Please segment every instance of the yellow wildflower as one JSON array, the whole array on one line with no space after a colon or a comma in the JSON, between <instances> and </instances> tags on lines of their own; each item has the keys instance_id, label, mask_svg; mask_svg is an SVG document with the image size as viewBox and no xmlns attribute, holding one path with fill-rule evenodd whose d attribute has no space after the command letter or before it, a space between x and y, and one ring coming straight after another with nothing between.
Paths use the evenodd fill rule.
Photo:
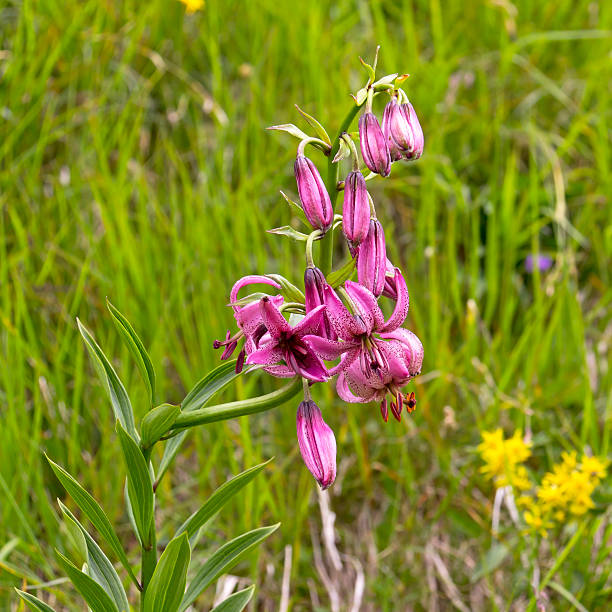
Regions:
<instances>
[{"instance_id":1,"label":"yellow wildflower","mask_svg":"<svg viewBox=\"0 0 612 612\"><path fill-rule=\"evenodd\" d=\"M589 475L592 479L597 480L597 483L606 476L607 461L602 461L598 458L593 456L590 457L583 455L581 462L580 468L582 472Z\"/></svg>"},{"instance_id":2,"label":"yellow wildflower","mask_svg":"<svg viewBox=\"0 0 612 612\"><path fill-rule=\"evenodd\" d=\"M511 485L521 490L525 490L531 487L526 468L519 465L531 456L530 444L523 441L521 433L518 429L510 439L504 439L502 428L499 428L491 432L482 432L483 441L477 448L485 464L480 471L493 481L499 487Z\"/></svg>"},{"instance_id":3,"label":"yellow wildflower","mask_svg":"<svg viewBox=\"0 0 612 612\"><path fill-rule=\"evenodd\" d=\"M525 511L523 515L525 522L532 532L538 533L544 537L547 537L547 529L550 529L552 526L551 522L545 517L543 517L540 507L536 505L532 509L531 511Z\"/></svg>"},{"instance_id":4,"label":"yellow wildflower","mask_svg":"<svg viewBox=\"0 0 612 612\"><path fill-rule=\"evenodd\" d=\"M186 8L186 13L193 13L203 8L204 4L205 4L204 0L179 0L184 4Z\"/></svg>"}]
</instances>

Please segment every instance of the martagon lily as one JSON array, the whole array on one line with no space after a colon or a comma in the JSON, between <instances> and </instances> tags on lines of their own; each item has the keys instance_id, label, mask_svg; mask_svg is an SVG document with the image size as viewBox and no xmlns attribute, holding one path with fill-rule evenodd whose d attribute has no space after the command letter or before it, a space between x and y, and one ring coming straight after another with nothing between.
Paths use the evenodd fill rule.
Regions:
<instances>
[{"instance_id":1,"label":"martagon lily","mask_svg":"<svg viewBox=\"0 0 612 612\"><path fill-rule=\"evenodd\" d=\"M392 395L391 410L399 421L403 405L409 403L410 397L402 395L400 388L420 372L424 350L417 337L407 330L400 328L408 313L409 299L407 287L399 268L395 268L394 279L397 295L394 311L386 322L374 294L360 284L350 281L345 282L345 292L354 312L348 309L329 285L325 287L328 316L340 340L333 341L317 336L308 336L304 338L322 359L331 360L340 357L340 362L329 370L330 375L338 373L337 390L340 397L346 401L363 403L376 400L381 402L381 410L386 421L387 409L387 393Z\"/></svg>"}]
</instances>

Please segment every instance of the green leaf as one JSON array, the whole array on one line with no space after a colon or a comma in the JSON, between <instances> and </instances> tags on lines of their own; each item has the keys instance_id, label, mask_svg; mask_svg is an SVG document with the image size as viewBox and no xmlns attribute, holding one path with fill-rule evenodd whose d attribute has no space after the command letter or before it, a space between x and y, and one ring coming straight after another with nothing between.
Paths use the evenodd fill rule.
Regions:
<instances>
[{"instance_id":1,"label":"green leaf","mask_svg":"<svg viewBox=\"0 0 612 612\"><path fill-rule=\"evenodd\" d=\"M141 425L141 446L146 449L156 443L164 434L168 432L180 412L180 406L169 404L161 404L148 412L143 419Z\"/></svg>"},{"instance_id":2,"label":"green leaf","mask_svg":"<svg viewBox=\"0 0 612 612\"><path fill-rule=\"evenodd\" d=\"M181 403L181 413L193 411L205 406L208 401L218 392L224 388L237 377L240 375L235 372L236 360L231 360L222 363L201 379L192 389ZM160 481L175 457L186 435L186 432L182 432L169 440L164 449L164 453L158 471L156 483Z\"/></svg>"},{"instance_id":3,"label":"green leaf","mask_svg":"<svg viewBox=\"0 0 612 612\"><path fill-rule=\"evenodd\" d=\"M129 574L134 583L138 585L138 581L131 568L124 550L120 543L118 538L113 529L109 520L100 506L94 498L65 470L45 455L46 458L58 479L64 488L79 508L91 522L96 529L108 544Z\"/></svg>"},{"instance_id":4,"label":"green leaf","mask_svg":"<svg viewBox=\"0 0 612 612\"><path fill-rule=\"evenodd\" d=\"M125 316L111 304L107 298L107 307L113 319L113 321L123 340L126 345L135 359L148 392L150 404L153 405L155 394L155 372L150 358L142 342Z\"/></svg>"},{"instance_id":5,"label":"green leaf","mask_svg":"<svg viewBox=\"0 0 612 612\"><path fill-rule=\"evenodd\" d=\"M117 431L125 460L127 471L128 494L137 528L141 541L146 546L150 544L151 529L152 523L154 494L149 470L145 459L139 447L121 426L121 424L117 422Z\"/></svg>"},{"instance_id":6,"label":"green leaf","mask_svg":"<svg viewBox=\"0 0 612 612\"><path fill-rule=\"evenodd\" d=\"M15 588L15 590L22 600L23 600L29 605L31 609L41 612L55 612L54 609L33 595L27 592Z\"/></svg>"},{"instance_id":7,"label":"green leaf","mask_svg":"<svg viewBox=\"0 0 612 612\"><path fill-rule=\"evenodd\" d=\"M365 102L367 98L368 90L365 88L361 88L353 97L357 106L362 106Z\"/></svg>"},{"instance_id":8,"label":"green leaf","mask_svg":"<svg viewBox=\"0 0 612 612\"><path fill-rule=\"evenodd\" d=\"M304 212L302 206L291 199L282 191L279 191L287 203L292 207L299 218L306 226L310 226L310 225Z\"/></svg>"},{"instance_id":9,"label":"green leaf","mask_svg":"<svg viewBox=\"0 0 612 612\"><path fill-rule=\"evenodd\" d=\"M70 511L62 502L58 500L61 509L67 522L71 523L81 534L84 540L86 547L85 553L86 557L88 575L98 583L113 600L120 612L129 612L129 605L125 591L114 567L110 561L87 531Z\"/></svg>"},{"instance_id":10,"label":"green leaf","mask_svg":"<svg viewBox=\"0 0 612 612\"><path fill-rule=\"evenodd\" d=\"M232 307L237 306L242 307L254 302L258 301L270 294L259 292L254 292L236 300L236 301L230 303L227 305Z\"/></svg>"},{"instance_id":11,"label":"green leaf","mask_svg":"<svg viewBox=\"0 0 612 612\"><path fill-rule=\"evenodd\" d=\"M333 271L329 274L327 278L327 282L334 288L336 288L343 284L346 280L350 279L354 271L356 263L356 259L351 258L344 263L341 267Z\"/></svg>"},{"instance_id":12,"label":"green leaf","mask_svg":"<svg viewBox=\"0 0 612 612\"><path fill-rule=\"evenodd\" d=\"M182 412L189 412L203 407L214 395L225 387L239 375L235 371L236 360L231 360L222 363L197 382L181 403Z\"/></svg>"},{"instance_id":13,"label":"green leaf","mask_svg":"<svg viewBox=\"0 0 612 612\"><path fill-rule=\"evenodd\" d=\"M287 279L281 275L277 274L266 274L265 276L276 282L281 286L281 290L284 296L290 301L304 303L305 299L303 292L301 291Z\"/></svg>"},{"instance_id":14,"label":"green leaf","mask_svg":"<svg viewBox=\"0 0 612 612\"><path fill-rule=\"evenodd\" d=\"M315 131L319 137L324 141L331 147L331 142L330 138L328 134L324 128L315 118L308 114L304 111L295 103L295 107L298 111Z\"/></svg>"},{"instance_id":15,"label":"green leaf","mask_svg":"<svg viewBox=\"0 0 612 612\"><path fill-rule=\"evenodd\" d=\"M254 592L255 586L253 585L245 589L237 592L231 595L222 602L216 606L214 608L211 612L241 612L249 602Z\"/></svg>"},{"instance_id":16,"label":"green leaf","mask_svg":"<svg viewBox=\"0 0 612 612\"><path fill-rule=\"evenodd\" d=\"M130 401L125 389L109 361L90 333L77 318L78 327L93 361L97 373L110 398L115 416L122 426L134 439L138 440L138 435L135 428L134 417Z\"/></svg>"},{"instance_id":17,"label":"green leaf","mask_svg":"<svg viewBox=\"0 0 612 612\"><path fill-rule=\"evenodd\" d=\"M305 242L308 238L308 235L303 233L296 230L290 226L283 226L267 230L267 233L285 236L297 241Z\"/></svg>"},{"instance_id":18,"label":"green leaf","mask_svg":"<svg viewBox=\"0 0 612 612\"><path fill-rule=\"evenodd\" d=\"M214 517L229 500L241 490L257 476L272 459L244 471L219 487L203 505L200 509L190 516L177 531L177 535L186 532L190 539L195 537L200 529Z\"/></svg>"},{"instance_id":19,"label":"green leaf","mask_svg":"<svg viewBox=\"0 0 612 612\"><path fill-rule=\"evenodd\" d=\"M117 606L103 588L89 576L80 570L69 561L66 557L56 550L56 557L59 563L75 587L86 601L92 612L118 612Z\"/></svg>"},{"instance_id":20,"label":"green leaf","mask_svg":"<svg viewBox=\"0 0 612 612\"><path fill-rule=\"evenodd\" d=\"M68 516L64 511L64 523L68 536L69 542L72 546L70 552L73 553L73 558L76 565L81 565L87 562L88 556L87 544L82 531L77 521L72 516ZM58 497L57 501L63 512L65 507Z\"/></svg>"},{"instance_id":21,"label":"green leaf","mask_svg":"<svg viewBox=\"0 0 612 612\"><path fill-rule=\"evenodd\" d=\"M180 606L185 590L187 569L189 565L191 553L187 534L183 534L170 541L160 558L144 596L143 612L176 612Z\"/></svg>"},{"instance_id":22,"label":"green leaf","mask_svg":"<svg viewBox=\"0 0 612 612\"><path fill-rule=\"evenodd\" d=\"M243 555L270 535L279 527L280 523L272 526L259 528L246 533L226 543L220 548L202 565L190 584L180 606L181 612L191 605L200 594L219 576L230 569Z\"/></svg>"},{"instance_id":23,"label":"green leaf","mask_svg":"<svg viewBox=\"0 0 612 612\"><path fill-rule=\"evenodd\" d=\"M267 130L282 131L288 133L293 136L301 140L308 139L309 136L293 124L283 124L271 126L266 128Z\"/></svg>"},{"instance_id":24,"label":"green leaf","mask_svg":"<svg viewBox=\"0 0 612 612\"><path fill-rule=\"evenodd\" d=\"M346 158L350 157L351 153L351 149L344 138L339 138L339 146L338 151L333 159L333 164L337 163Z\"/></svg>"}]
</instances>

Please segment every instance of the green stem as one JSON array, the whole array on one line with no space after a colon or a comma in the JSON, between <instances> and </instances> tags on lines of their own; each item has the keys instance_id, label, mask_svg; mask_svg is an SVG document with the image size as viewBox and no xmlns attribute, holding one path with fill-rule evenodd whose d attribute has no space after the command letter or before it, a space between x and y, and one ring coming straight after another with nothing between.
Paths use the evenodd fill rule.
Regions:
<instances>
[{"instance_id":1,"label":"green stem","mask_svg":"<svg viewBox=\"0 0 612 612\"><path fill-rule=\"evenodd\" d=\"M340 143L340 139L344 133L348 131L352 122L359 111L362 105L355 104L349 111L339 129L332 143L332 147L328 159L328 171L326 185L330 198L332 209L335 209L338 192L337 186L338 180L338 163L334 164L333 160L339 149ZM321 241L321 269L325 275L329 274L332 270L333 256L333 225Z\"/></svg>"},{"instance_id":2,"label":"green stem","mask_svg":"<svg viewBox=\"0 0 612 612\"><path fill-rule=\"evenodd\" d=\"M145 594L148 586L157 564L156 534L155 515L153 514L150 527L148 542L143 542L141 550L141 589L140 609L143 610ZM148 466L150 465L151 457L153 446L146 449L141 449Z\"/></svg>"},{"instance_id":3,"label":"green stem","mask_svg":"<svg viewBox=\"0 0 612 612\"><path fill-rule=\"evenodd\" d=\"M208 423L237 417L262 412L278 406L294 396L302 389L302 383L300 378L296 378L287 385L276 391L259 397L207 407L180 414L173 425L171 430L180 430Z\"/></svg>"},{"instance_id":4,"label":"green stem","mask_svg":"<svg viewBox=\"0 0 612 612\"><path fill-rule=\"evenodd\" d=\"M151 527L151 533L150 542L148 546L143 545L142 550L142 560L141 581L142 585L141 602L141 610L143 610L144 599L146 591L154 571L157 564L156 535L155 524L153 519Z\"/></svg>"}]
</instances>

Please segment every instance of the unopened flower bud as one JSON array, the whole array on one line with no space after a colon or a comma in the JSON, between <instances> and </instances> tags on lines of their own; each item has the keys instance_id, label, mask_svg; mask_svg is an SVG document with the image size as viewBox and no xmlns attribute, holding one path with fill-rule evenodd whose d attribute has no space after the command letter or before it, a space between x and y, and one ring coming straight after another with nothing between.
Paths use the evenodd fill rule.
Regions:
<instances>
[{"instance_id":1,"label":"unopened flower bud","mask_svg":"<svg viewBox=\"0 0 612 612\"><path fill-rule=\"evenodd\" d=\"M306 268L304 275L305 299L305 305L306 313L309 313L317 307L325 304L325 287L327 283L324 275L320 269L310 266ZM322 322L320 332L321 336L331 340L336 340L337 336L330 323L327 313L325 311L322 316Z\"/></svg>"},{"instance_id":2,"label":"unopened flower bud","mask_svg":"<svg viewBox=\"0 0 612 612\"><path fill-rule=\"evenodd\" d=\"M346 178L344 188L344 197L342 217L342 223L343 231L348 240L354 245L357 245L364 241L369 231L370 211L367 189L365 180L361 172L357 171L351 171Z\"/></svg>"},{"instance_id":3,"label":"unopened flower bud","mask_svg":"<svg viewBox=\"0 0 612 612\"><path fill-rule=\"evenodd\" d=\"M385 277L387 258L384 232L381 223L376 219L370 220L368 235L359 248L357 264L358 279L359 283L367 288L377 297L382 294L385 284Z\"/></svg>"},{"instance_id":4,"label":"unopened flower bud","mask_svg":"<svg viewBox=\"0 0 612 612\"><path fill-rule=\"evenodd\" d=\"M306 400L300 403L297 413L297 434L300 451L303 459L307 467L322 488L326 489L334 482L336 475L336 443L334 433L323 420L320 409L312 400Z\"/></svg>"},{"instance_id":5,"label":"unopened flower bud","mask_svg":"<svg viewBox=\"0 0 612 612\"><path fill-rule=\"evenodd\" d=\"M294 166L294 171L297 183L298 192L304 212L313 229L318 229L324 232L331 226L333 219L333 210L331 204L330 198L319 172L313 162L303 155L299 154L296 159Z\"/></svg>"},{"instance_id":6,"label":"unopened flower bud","mask_svg":"<svg viewBox=\"0 0 612 612\"><path fill-rule=\"evenodd\" d=\"M366 165L371 171L379 174L385 177L389 175L391 167L391 159L389 150L386 139L382 131L378 120L374 114L370 112L366 112L361 117L359 121L359 127L360 145L363 159Z\"/></svg>"},{"instance_id":7,"label":"unopened flower bud","mask_svg":"<svg viewBox=\"0 0 612 612\"><path fill-rule=\"evenodd\" d=\"M412 105L408 102L399 104L396 98L392 98L385 108L382 123L382 130L386 138L392 161L403 159L416 159L420 157L423 151L424 142L422 129Z\"/></svg>"}]
</instances>

